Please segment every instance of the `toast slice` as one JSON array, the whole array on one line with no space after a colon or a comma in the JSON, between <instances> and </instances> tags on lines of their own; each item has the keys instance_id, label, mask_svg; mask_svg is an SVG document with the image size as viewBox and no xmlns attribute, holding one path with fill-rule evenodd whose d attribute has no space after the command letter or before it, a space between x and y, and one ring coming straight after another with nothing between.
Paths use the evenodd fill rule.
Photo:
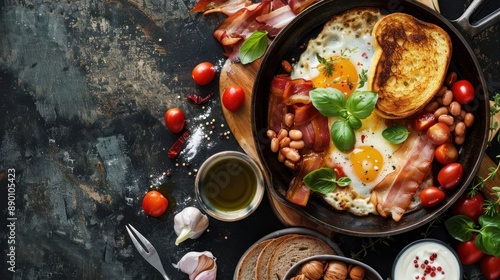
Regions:
<instances>
[{"instance_id":1,"label":"toast slice","mask_svg":"<svg viewBox=\"0 0 500 280\"><path fill-rule=\"evenodd\" d=\"M292 235L287 234L276 238L272 239L272 241L266 245L260 253L257 259L255 270L255 278L253 279L260 280L267 280L267 267L269 260L277 246L286 239L290 238L295 235Z\"/></svg>"},{"instance_id":2,"label":"toast slice","mask_svg":"<svg viewBox=\"0 0 500 280\"><path fill-rule=\"evenodd\" d=\"M394 13L385 16L376 23L372 31L374 54L369 72L369 90L377 92L379 96L375 111L384 118L405 118L419 111L431 100L441 87L445 78L452 54L452 45L450 37L443 29L436 25L422 21L410 15L402 13Z\"/></svg>"},{"instance_id":3,"label":"toast slice","mask_svg":"<svg viewBox=\"0 0 500 280\"><path fill-rule=\"evenodd\" d=\"M257 260L260 254L267 244L273 241L273 239L268 239L261 241L254 246L248 251L246 252L241 261L236 273L236 280L255 279L255 273L257 265Z\"/></svg>"},{"instance_id":4,"label":"toast slice","mask_svg":"<svg viewBox=\"0 0 500 280\"><path fill-rule=\"evenodd\" d=\"M301 260L308 257L320 254L336 254L331 247L320 239L316 237L305 235L297 235L283 240L274 250L269 260L267 267L267 279L283 279L287 271L295 264Z\"/></svg>"}]
</instances>

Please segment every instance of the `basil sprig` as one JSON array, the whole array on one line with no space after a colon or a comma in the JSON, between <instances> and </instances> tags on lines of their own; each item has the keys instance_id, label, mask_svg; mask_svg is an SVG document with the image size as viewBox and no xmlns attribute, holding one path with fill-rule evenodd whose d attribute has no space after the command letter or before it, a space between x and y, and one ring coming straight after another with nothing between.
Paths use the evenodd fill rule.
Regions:
<instances>
[{"instance_id":1,"label":"basil sprig","mask_svg":"<svg viewBox=\"0 0 500 280\"><path fill-rule=\"evenodd\" d=\"M355 91L346 99L344 95L340 90L333 88L317 88L310 91L309 93L313 106L323 115L328 117L339 116L340 118L333 123L330 129L331 137L334 144L340 151L345 152L353 148L355 143L355 135L354 130L361 128L361 119L365 119L371 114L375 107L378 97L377 93L369 91Z\"/></svg>"},{"instance_id":2,"label":"basil sprig","mask_svg":"<svg viewBox=\"0 0 500 280\"><path fill-rule=\"evenodd\" d=\"M303 179L304 184L309 188L314 191L324 194L330 193L335 189L337 185L341 187L347 186L351 183L351 179L347 177L342 177L337 180L335 171L329 168L321 168L307 174Z\"/></svg>"},{"instance_id":3,"label":"basil sprig","mask_svg":"<svg viewBox=\"0 0 500 280\"><path fill-rule=\"evenodd\" d=\"M479 226L476 226L473 220L466 216L462 215L457 215L452 217L445 221L445 226L449 233L456 239L462 242L468 241L472 239L474 233L478 233L474 240L476 247L485 254L492 255L496 257L500 257L500 213L494 216L483 215L478 218Z\"/></svg>"},{"instance_id":4,"label":"basil sprig","mask_svg":"<svg viewBox=\"0 0 500 280\"><path fill-rule=\"evenodd\" d=\"M243 43L240 49L240 60L242 64L246 64L250 63L263 56L268 46L268 42L267 31L258 30L252 33Z\"/></svg>"},{"instance_id":5,"label":"basil sprig","mask_svg":"<svg viewBox=\"0 0 500 280\"><path fill-rule=\"evenodd\" d=\"M394 125L383 130L382 135L385 139L394 144L400 144L404 142L408 137L409 135L409 131L407 127L402 125Z\"/></svg>"}]
</instances>

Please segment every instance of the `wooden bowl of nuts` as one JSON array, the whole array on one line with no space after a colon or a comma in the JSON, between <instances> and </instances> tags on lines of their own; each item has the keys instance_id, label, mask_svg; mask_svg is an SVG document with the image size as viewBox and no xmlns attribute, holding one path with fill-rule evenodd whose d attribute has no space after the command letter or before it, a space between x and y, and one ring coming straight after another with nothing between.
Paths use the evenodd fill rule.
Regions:
<instances>
[{"instance_id":1,"label":"wooden bowl of nuts","mask_svg":"<svg viewBox=\"0 0 500 280\"><path fill-rule=\"evenodd\" d=\"M290 268L283 280L383 280L379 273L369 266L359 261L346 257L335 255L318 255L306 258L300 261Z\"/></svg>"}]
</instances>

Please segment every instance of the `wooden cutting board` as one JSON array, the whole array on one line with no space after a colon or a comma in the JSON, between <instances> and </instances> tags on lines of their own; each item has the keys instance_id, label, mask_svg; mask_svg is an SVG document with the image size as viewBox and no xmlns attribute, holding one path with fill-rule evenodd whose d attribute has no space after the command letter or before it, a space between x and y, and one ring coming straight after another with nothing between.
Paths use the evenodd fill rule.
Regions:
<instances>
[{"instance_id":1,"label":"wooden cutting board","mask_svg":"<svg viewBox=\"0 0 500 280\"><path fill-rule=\"evenodd\" d=\"M221 100L224 89L231 85L239 85L245 90L245 102L243 107L235 113L227 110L221 105L226 120L233 135L244 151L262 167L262 164L259 159L254 142L251 126L251 105L253 84L262 60L257 60L251 64L243 65L240 63L232 63L228 59L221 70L219 84ZM293 209L281 203L270 195L268 195L275 212L285 225L294 226L302 226L318 230L326 234L331 234L330 231L313 223ZM479 177L487 178L490 167L496 167L496 164L487 156L485 156L478 172ZM486 197L493 198L490 194L490 191L493 186L500 186L500 176L496 176L496 180L487 180L485 192ZM418 0L421 2L439 11L439 8L435 0ZM500 124L500 114L497 114L492 121L498 121ZM497 133L494 130L490 135L490 139Z\"/></svg>"}]
</instances>

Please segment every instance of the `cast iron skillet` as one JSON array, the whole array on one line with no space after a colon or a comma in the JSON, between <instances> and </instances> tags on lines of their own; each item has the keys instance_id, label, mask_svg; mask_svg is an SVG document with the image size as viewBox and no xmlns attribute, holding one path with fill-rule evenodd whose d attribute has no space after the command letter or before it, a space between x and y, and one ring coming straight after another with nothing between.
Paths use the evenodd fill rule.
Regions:
<instances>
[{"instance_id":1,"label":"cast iron skillet","mask_svg":"<svg viewBox=\"0 0 500 280\"><path fill-rule=\"evenodd\" d=\"M345 1L325 0L315 4L297 16L291 23L286 26L274 40L263 59L254 84L252 106L252 122L254 137L259 156L268 176L267 191L275 198L282 203L295 209L311 221L325 228L337 232L355 236L382 236L399 234L416 228L432 220L452 205L471 183L479 167L487 146L487 138L489 126L489 108L487 86L476 57L464 38L448 20L422 4L406 0L393 1L379 0L361 0ZM400 222L395 222L390 218L384 218L374 215L360 217L347 213L335 211L320 198L312 195L306 207L298 207L286 201L285 196L289 183L295 174L277 160L277 155L271 152L269 142L266 137L268 113L267 109L269 89L273 76L281 72L281 61L285 59L297 58L302 51L299 46L307 43L310 38L314 38L322 28L323 24L334 15L355 7L378 7L385 13L402 12L410 14L424 21L439 25L450 35L453 45L453 53L450 69L456 71L460 77L469 80L476 88L476 99L468 105L468 109L475 115L475 122L473 127L467 131L466 141L461 147L459 160L464 169L464 174L461 184L452 191L448 191L445 200L438 206L434 208L420 208L404 215Z\"/></svg>"}]
</instances>

